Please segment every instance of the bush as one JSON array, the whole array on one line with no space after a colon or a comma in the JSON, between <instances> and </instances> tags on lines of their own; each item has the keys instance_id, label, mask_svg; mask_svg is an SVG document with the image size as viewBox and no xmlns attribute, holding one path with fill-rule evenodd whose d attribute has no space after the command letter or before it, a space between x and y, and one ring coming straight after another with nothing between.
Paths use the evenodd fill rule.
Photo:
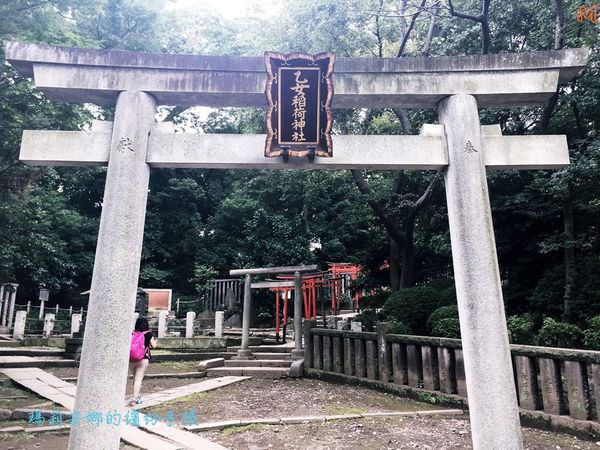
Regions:
<instances>
[{"instance_id":1,"label":"bush","mask_svg":"<svg viewBox=\"0 0 600 450\"><path fill-rule=\"evenodd\" d=\"M584 336L584 348L592 350L600 350L600 316L594 316L590 321L589 328L583 332Z\"/></svg>"},{"instance_id":2,"label":"bush","mask_svg":"<svg viewBox=\"0 0 600 450\"><path fill-rule=\"evenodd\" d=\"M460 332L460 328L459 319L454 317L450 317L437 320L434 325L431 332L432 336L449 338L453 338L460 339L461 335Z\"/></svg>"},{"instance_id":3,"label":"bush","mask_svg":"<svg viewBox=\"0 0 600 450\"><path fill-rule=\"evenodd\" d=\"M387 334L399 334L404 335L411 334L411 331L409 327L405 324L404 323L392 320L392 321L387 322Z\"/></svg>"},{"instance_id":4,"label":"bush","mask_svg":"<svg viewBox=\"0 0 600 450\"><path fill-rule=\"evenodd\" d=\"M360 300L361 307L366 308L381 308L385 303L390 295L390 290L377 289L372 295L363 296Z\"/></svg>"},{"instance_id":5,"label":"bush","mask_svg":"<svg viewBox=\"0 0 600 450\"><path fill-rule=\"evenodd\" d=\"M507 325L511 338L511 342L516 344L531 345L535 344L535 324L530 315L526 314L522 315L518 315L510 316L507 320Z\"/></svg>"},{"instance_id":6,"label":"bush","mask_svg":"<svg viewBox=\"0 0 600 450\"><path fill-rule=\"evenodd\" d=\"M357 314L353 320L361 322L363 331L371 332L374 331L375 326L377 322L378 316L376 310L367 308L362 310L359 314Z\"/></svg>"},{"instance_id":7,"label":"bush","mask_svg":"<svg viewBox=\"0 0 600 450\"><path fill-rule=\"evenodd\" d=\"M580 328L574 325L557 321L551 318L545 318L542 326L539 332L537 340L538 345L544 346L573 348L578 346L582 339L583 333Z\"/></svg>"},{"instance_id":8,"label":"bush","mask_svg":"<svg viewBox=\"0 0 600 450\"><path fill-rule=\"evenodd\" d=\"M457 305L451 305L447 306L443 306L435 310L429 317L427 321L427 326L428 330L432 331L438 321L442 319L453 318L458 319L458 309Z\"/></svg>"},{"instance_id":9,"label":"bush","mask_svg":"<svg viewBox=\"0 0 600 450\"><path fill-rule=\"evenodd\" d=\"M411 288L403 289L392 294L385 303L383 309L385 320L401 322L409 327L414 333L421 334L425 334L427 320L433 311L440 306L440 296L439 292L429 287L423 286Z\"/></svg>"}]
</instances>

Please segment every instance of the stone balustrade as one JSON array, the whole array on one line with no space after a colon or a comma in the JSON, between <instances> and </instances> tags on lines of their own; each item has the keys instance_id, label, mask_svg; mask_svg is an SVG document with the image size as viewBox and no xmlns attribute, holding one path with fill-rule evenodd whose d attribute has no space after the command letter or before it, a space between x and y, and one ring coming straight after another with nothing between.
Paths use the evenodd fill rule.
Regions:
<instances>
[{"instance_id":1,"label":"stone balustrade","mask_svg":"<svg viewBox=\"0 0 600 450\"><path fill-rule=\"evenodd\" d=\"M377 332L356 332L317 328L313 321L307 321L304 328L305 350L305 368L308 376L321 376L332 379L355 380L406 393L414 393L420 399L432 394L443 401L466 404L467 394L461 341L457 339L385 334L385 324L378 325ZM529 424L598 435L600 431L600 412L600 352L519 345L510 345L522 419Z\"/></svg>"}]
</instances>

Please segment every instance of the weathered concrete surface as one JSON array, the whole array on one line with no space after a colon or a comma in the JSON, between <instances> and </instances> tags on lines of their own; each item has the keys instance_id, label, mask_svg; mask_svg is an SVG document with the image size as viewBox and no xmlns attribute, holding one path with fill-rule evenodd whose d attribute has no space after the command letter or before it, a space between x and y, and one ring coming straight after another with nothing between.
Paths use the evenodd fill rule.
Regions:
<instances>
[{"instance_id":1,"label":"weathered concrete surface","mask_svg":"<svg viewBox=\"0 0 600 450\"><path fill-rule=\"evenodd\" d=\"M524 409L531 410L538 410L537 385L537 378L532 359L526 356L515 356L515 364L519 401L519 406Z\"/></svg>"},{"instance_id":2,"label":"weathered concrete surface","mask_svg":"<svg viewBox=\"0 0 600 450\"><path fill-rule=\"evenodd\" d=\"M168 312L166 311L160 311L158 317L158 338L161 339L166 337L167 335L167 326Z\"/></svg>"},{"instance_id":3,"label":"weathered concrete surface","mask_svg":"<svg viewBox=\"0 0 600 450\"><path fill-rule=\"evenodd\" d=\"M160 345L160 349L221 349L238 344L240 342L239 338L233 338L229 337L225 338L220 338L209 336L197 336L192 338L172 337L168 337L161 340Z\"/></svg>"},{"instance_id":4,"label":"weathered concrete surface","mask_svg":"<svg viewBox=\"0 0 600 450\"><path fill-rule=\"evenodd\" d=\"M49 314L45 314L44 318L43 331L43 337L47 338L51 336L53 331L55 320L55 314L53 314L47 313Z\"/></svg>"},{"instance_id":5,"label":"weathered concrete surface","mask_svg":"<svg viewBox=\"0 0 600 450\"><path fill-rule=\"evenodd\" d=\"M190 311L186 313L186 328L185 337L188 339L193 337L194 333L194 321L196 316L196 312Z\"/></svg>"},{"instance_id":6,"label":"weathered concrete surface","mask_svg":"<svg viewBox=\"0 0 600 450\"><path fill-rule=\"evenodd\" d=\"M27 312L25 311L17 311L15 317L15 322L13 330L13 339L18 340L23 339L25 333L25 329Z\"/></svg>"},{"instance_id":7,"label":"weathered concrete surface","mask_svg":"<svg viewBox=\"0 0 600 450\"><path fill-rule=\"evenodd\" d=\"M131 321L134 311L142 246L149 177L149 168L146 162L147 139L154 122L156 107L154 100L148 95L140 92L122 92L117 104L98 240L96 252L78 381L75 408L84 415L90 411L106 411L119 410L124 400L131 333ZM70 432L69 449L95 448L114 449L119 448L119 435L109 427L98 427L84 422Z\"/></svg>"},{"instance_id":8,"label":"weathered concrete surface","mask_svg":"<svg viewBox=\"0 0 600 450\"><path fill-rule=\"evenodd\" d=\"M79 332L81 324L82 318L82 314L78 313L76 313L71 315L71 324L70 337L72 338L74 334Z\"/></svg>"},{"instance_id":9,"label":"weathered concrete surface","mask_svg":"<svg viewBox=\"0 0 600 450\"><path fill-rule=\"evenodd\" d=\"M303 294L301 274L300 271L294 271L294 282L295 286L294 293L294 348L292 351L292 357L296 359L303 359L302 344L302 340L303 300Z\"/></svg>"},{"instance_id":10,"label":"weathered concrete surface","mask_svg":"<svg viewBox=\"0 0 600 450\"><path fill-rule=\"evenodd\" d=\"M444 125L447 139L449 163L445 179L455 281L457 294L473 442L475 449L522 449L523 445L505 316L482 147L477 100L471 95L454 95L440 102L439 115L440 123Z\"/></svg>"},{"instance_id":11,"label":"weathered concrete surface","mask_svg":"<svg viewBox=\"0 0 600 450\"><path fill-rule=\"evenodd\" d=\"M265 84L264 61L263 57L244 57L169 55L54 47L7 42L5 46L7 60L25 76L34 76L36 84L50 97L59 100L113 104L119 91L136 89L151 93L160 104L222 106L265 106L264 89ZM477 95L480 105L519 105L543 102L555 92L558 81L572 79L585 64L589 53L584 49L571 49L553 52L425 58L337 58L336 65L334 107L341 108L364 107L435 107L444 96L463 93Z\"/></svg>"},{"instance_id":12,"label":"weathered concrete surface","mask_svg":"<svg viewBox=\"0 0 600 450\"><path fill-rule=\"evenodd\" d=\"M216 311L215 314L215 338L222 338L223 336L224 315L224 311Z\"/></svg>"},{"instance_id":13,"label":"weathered concrete surface","mask_svg":"<svg viewBox=\"0 0 600 450\"><path fill-rule=\"evenodd\" d=\"M405 347L400 344L396 343L392 343L392 362L393 382L400 385L409 383L407 381L406 356L406 351Z\"/></svg>"},{"instance_id":14,"label":"weathered concrete surface","mask_svg":"<svg viewBox=\"0 0 600 450\"><path fill-rule=\"evenodd\" d=\"M151 132L147 162L153 168L242 168L275 169L305 168L318 169L346 169L353 168L425 170L440 169L447 166L448 162L442 134L413 136L397 135L342 135L332 136L335 149L333 158L317 158L311 163L304 159L292 160L286 163L280 158L264 158L265 135L238 135L182 133L165 133L156 128ZM20 157L23 163L31 165L76 165L89 166L107 164L110 145L110 133L103 131L86 131L82 132L60 131L26 130L23 134ZM556 169L569 164L568 148L565 136L547 135L526 136L487 136L483 137L484 160L487 169Z\"/></svg>"},{"instance_id":15,"label":"weathered concrete surface","mask_svg":"<svg viewBox=\"0 0 600 450\"><path fill-rule=\"evenodd\" d=\"M552 414L560 414L562 409L562 389L560 383L560 371L556 361L549 358L539 358L538 360L540 372L540 388L542 395L543 407L545 413Z\"/></svg>"},{"instance_id":16,"label":"weathered concrete surface","mask_svg":"<svg viewBox=\"0 0 600 450\"><path fill-rule=\"evenodd\" d=\"M365 341L361 339L354 339L355 361L355 376L363 379L366 375L366 366L365 361L366 363L365 352Z\"/></svg>"},{"instance_id":17,"label":"weathered concrete surface","mask_svg":"<svg viewBox=\"0 0 600 450\"><path fill-rule=\"evenodd\" d=\"M580 362L574 361L564 361L564 378L568 393L568 399L569 415L575 419L586 420L589 415L589 406L586 396L587 384L587 376L584 366Z\"/></svg>"}]
</instances>

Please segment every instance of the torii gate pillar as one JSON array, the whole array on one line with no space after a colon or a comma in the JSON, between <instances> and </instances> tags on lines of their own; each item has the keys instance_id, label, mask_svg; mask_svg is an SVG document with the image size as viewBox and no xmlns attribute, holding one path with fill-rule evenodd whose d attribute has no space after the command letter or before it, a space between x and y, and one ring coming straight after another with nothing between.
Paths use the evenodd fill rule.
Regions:
<instances>
[{"instance_id":1,"label":"torii gate pillar","mask_svg":"<svg viewBox=\"0 0 600 450\"><path fill-rule=\"evenodd\" d=\"M156 104L151 96L142 92L125 91L119 94L116 106L104 196L105 200L102 210L79 373L76 400L74 410L82 412L97 411L105 414L114 410L115 405L123 405L128 368L128 350L131 338L131 322L134 312L142 248L150 168L146 162L148 137L154 122ZM113 428L82 421L71 429L68 449L119 448L120 434Z\"/></svg>"},{"instance_id":2,"label":"torii gate pillar","mask_svg":"<svg viewBox=\"0 0 600 450\"><path fill-rule=\"evenodd\" d=\"M471 424L473 445L477 449L522 449L523 445L506 323L484 160L480 124L476 98L470 95L453 95L439 102L439 120L445 130L449 162L445 177L446 192L454 272L458 304ZM495 436L494 442L489 440L489 436Z\"/></svg>"}]
</instances>

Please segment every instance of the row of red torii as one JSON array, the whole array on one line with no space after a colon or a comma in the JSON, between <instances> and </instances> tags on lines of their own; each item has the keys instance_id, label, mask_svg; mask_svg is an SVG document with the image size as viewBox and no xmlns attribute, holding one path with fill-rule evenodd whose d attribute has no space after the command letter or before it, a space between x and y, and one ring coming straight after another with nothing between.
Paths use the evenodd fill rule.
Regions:
<instances>
[{"instance_id":1,"label":"row of red torii","mask_svg":"<svg viewBox=\"0 0 600 450\"><path fill-rule=\"evenodd\" d=\"M355 281L361 272L360 266L352 263L329 263L329 271L302 275L302 290L303 296L304 318L313 320L317 319L317 299L321 298L322 315L325 319L325 303L324 292L328 292L331 303L331 314L336 315L339 311L343 296L347 293L354 311L359 309L359 303L363 293L359 290L351 294L349 290L349 282ZM285 328L288 322L288 302L294 289L293 283L294 275L275 275L276 280L288 281L291 285L275 285L268 290L275 293L275 328L277 339L279 338L280 328L283 324L285 335ZM283 312L280 308L283 300Z\"/></svg>"}]
</instances>

